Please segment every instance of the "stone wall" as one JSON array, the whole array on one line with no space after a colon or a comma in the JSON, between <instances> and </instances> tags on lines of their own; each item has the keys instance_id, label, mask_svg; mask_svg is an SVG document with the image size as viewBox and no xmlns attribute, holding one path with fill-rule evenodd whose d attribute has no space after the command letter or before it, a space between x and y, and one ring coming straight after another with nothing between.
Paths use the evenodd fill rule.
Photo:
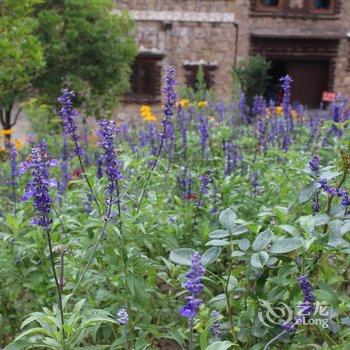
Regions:
<instances>
[{"instance_id":1,"label":"stone wall","mask_svg":"<svg viewBox=\"0 0 350 350\"><path fill-rule=\"evenodd\" d=\"M184 84L185 74L183 65L185 61L196 61L217 62L218 68L215 73L215 90L220 97L229 97L232 85L231 70L234 62L236 29L232 21L237 21L239 28L239 33L237 50L238 58L248 58L250 48L250 39L252 34L282 37L292 36L297 37L323 37L339 39L339 49L335 64L334 90L342 92L350 95L350 76L348 71L348 63L350 40L346 38L346 34L350 29L350 0L341 0L341 13L333 17L301 16L257 15L251 12L251 0L229 0L225 1L199 0L116 0L116 11L125 9L138 13L137 26L137 41L142 49L155 49L164 53L165 57L162 62L164 68L169 65L175 66L180 84ZM163 15L170 26L164 25L163 18L155 19L156 14ZM172 14L173 18L168 18L168 10ZM140 16L150 16L142 20ZM198 14L197 18L193 18L194 14ZM157 11L167 11L162 13Z\"/></svg>"},{"instance_id":2,"label":"stone wall","mask_svg":"<svg viewBox=\"0 0 350 350\"><path fill-rule=\"evenodd\" d=\"M218 65L214 74L214 87L216 93L224 98L229 96L232 90L232 80L231 73L235 58L235 42L236 28L234 24L237 6L237 1L225 1L187 0L183 1L175 0L149 0L145 1L137 0L122 0L116 2L116 12L126 8L137 23L137 30L136 37L141 51L156 51L165 55L162 64L163 68L171 65L176 68L176 76L180 85L185 84L185 63L203 62Z\"/></svg>"}]
</instances>

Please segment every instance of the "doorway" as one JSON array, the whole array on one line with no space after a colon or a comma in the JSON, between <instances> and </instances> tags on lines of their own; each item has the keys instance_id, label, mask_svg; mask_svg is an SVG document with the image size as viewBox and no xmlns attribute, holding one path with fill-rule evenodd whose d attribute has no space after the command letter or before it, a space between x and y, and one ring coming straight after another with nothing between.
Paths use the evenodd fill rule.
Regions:
<instances>
[{"instance_id":1,"label":"doorway","mask_svg":"<svg viewBox=\"0 0 350 350\"><path fill-rule=\"evenodd\" d=\"M279 79L283 76L287 74L291 76L293 80L291 95L292 102L302 104L309 108L318 108L321 102L323 92L329 90L329 74L330 64L329 60L286 60L272 59L269 73L271 77L268 88L268 98L272 98L275 102L280 102L281 96L281 91Z\"/></svg>"}]
</instances>

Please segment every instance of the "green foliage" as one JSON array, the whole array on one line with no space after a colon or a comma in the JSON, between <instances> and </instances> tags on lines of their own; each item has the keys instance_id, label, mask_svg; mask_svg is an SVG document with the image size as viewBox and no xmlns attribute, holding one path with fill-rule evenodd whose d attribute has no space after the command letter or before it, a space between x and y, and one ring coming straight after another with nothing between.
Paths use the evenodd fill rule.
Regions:
<instances>
[{"instance_id":1,"label":"green foliage","mask_svg":"<svg viewBox=\"0 0 350 350\"><path fill-rule=\"evenodd\" d=\"M130 65L136 53L136 48L132 34L133 25L126 12L116 16L112 13L114 2L110 0L95 0L91 1L77 0L62 0L58 1L48 1L38 8L37 16L39 24L36 32L45 48L45 69L34 83L47 98L50 104L54 104L63 85L79 92L79 100L83 107L95 115L105 115L104 113L111 111L118 101L118 97L127 91L129 86Z\"/></svg>"},{"instance_id":2,"label":"green foliage","mask_svg":"<svg viewBox=\"0 0 350 350\"><path fill-rule=\"evenodd\" d=\"M299 349L303 348L340 349L348 348L350 336L348 329L350 304L347 288L348 272L350 264L350 216L338 197L331 197L318 187L320 178L328 179L329 186L337 186L342 178L341 188L349 190L349 121L336 123L343 137L329 135L333 121L324 121L314 138L308 128L309 120L295 122L289 152L281 151L278 141L264 150L257 149L256 124L232 123L230 110L222 118L209 103L206 108L182 107L187 123L187 148L184 156L181 121L177 115L173 120L176 136L171 153L163 150L150 180L141 207L137 205L150 172L153 144L141 145L138 132L149 130L149 124L138 123L137 128L128 128L128 139L120 132L116 141L117 153L124 179L119 182L120 197L112 202L112 216L107 215L109 205L106 201L107 177L97 178L93 155L101 150L93 141L83 147L91 159L85 170L102 211L102 216L91 198L88 186L77 170L81 166L74 155L67 164L71 178L64 194L58 194L56 188L49 187L53 203L51 234L54 247L54 265L59 276L63 268L65 349L126 349L128 339L132 350L189 348L188 320L180 316L179 311L189 295L184 289L184 280L193 252L200 251L206 271L203 280L202 305L195 320L193 341L195 350L222 349L262 350L266 344L280 332L280 323L286 319L288 307L294 316L303 297L296 278L303 274L309 275L317 302L325 303L325 312L321 319L327 324L300 325L297 331L282 338L270 348ZM7 349L62 348L61 323L46 236L41 229L29 223L35 212L31 203L18 200L31 176L19 176L15 206L8 183L9 165L2 163L0 189L1 202L0 223L0 320L1 324L0 345ZM203 156L199 142L197 117L199 113L207 117L210 142ZM234 143L238 155L232 172L227 173L227 150L221 145L228 140ZM49 153L61 162L61 136L51 133L49 139ZM124 306L129 312L130 322L123 326L116 324L117 311ZM316 151L322 159L318 174L310 170L308 163ZM219 336L213 336L211 332L214 322L211 314L214 309L219 312ZM200 198L201 184L199 176L209 173L211 181ZM184 171L191 180L191 196L182 186ZM317 194L319 198L319 213L313 213L311 204ZM52 169L51 175L61 182L61 170L59 166ZM19 150L19 159L27 159L29 146ZM282 117L267 115L265 121L282 122ZM58 249L63 245L68 249L63 261ZM253 183L252 176L257 172L260 184Z\"/></svg>"},{"instance_id":3,"label":"green foliage","mask_svg":"<svg viewBox=\"0 0 350 350\"><path fill-rule=\"evenodd\" d=\"M111 113L118 102L118 98L129 89L130 66L136 53L136 48L133 38L133 23L125 12L118 15L112 13L114 2L110 0L62 0L58 1L28 0L6 0L0 2L0 101L1 121L3 128L9 129L16 123L16 118L13 114L15 103L24 101L32 94L40 90L40 99L52 107L56 107L56 98L64 86L79 91L79 103L90 115L99 116Z\"/></svg>"},{"instance_id":4,"label":"green foliage","mask_svg":"<svg viewBox=\"0 0 350 350\"><path fill-rule=\"evenodd\" d=\"M37 22L32 15L36 5L42 1L36 0L6 0L0 2L0 64L1 68L0 73L0 97L1 123L4 128L9 129L14 125L10 117L10 113L15 102L20 102L32 87L32 81L41 71L45 65L43 47L35 34L37 26Z\"/></svg>"},{"instance_id":5,"label":"green foliage","mask_svg":"<svg viewBox=\"0 0 350 350\"><path fill-rule=\"evenodd\" d=\"M270 67L270 62L261 56L257 55L251 57L247 60L240 61L237 68L233 72L233 79L235 83L237 78L241 86L241 90L245 93L247 100L248 104L251 105L253 101L253 97L256 95L260 95L264 96L266 92L267 85L270 78L268 71Z\"/></svg>"},{"instance_id":6,"label":"green foliage","mask_svg":"<svg viewBox=\"0 0 350 350\"><path fill-rule=\"evenodd\" d=\"M191 87L187 86L180 88L180 94L181 98L186 99L197 102L204 101L213 100L214 96L214 93L212 89L208 89L208 88L205 81L204 70L202 66L199 66L196 76L196 81L195 90Z\"/></svg>"}]
</instances>

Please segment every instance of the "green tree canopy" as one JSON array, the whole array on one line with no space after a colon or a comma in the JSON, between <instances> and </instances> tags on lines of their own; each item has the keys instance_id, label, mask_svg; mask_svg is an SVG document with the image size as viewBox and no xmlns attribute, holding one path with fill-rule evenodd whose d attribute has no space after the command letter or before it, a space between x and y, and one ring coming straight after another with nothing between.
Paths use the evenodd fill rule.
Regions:
<instances>
[{"instance_id":1,"label":"green tree canopy","mask_svg":"<svg viewBox=\"0 0 350 350\"><path fill-rule=\"evenodd\" d=\"M34 6L41 2L38 0L4 0L0 2L0 109L0 113L1 123L4 129L9 129L14 125L16 117L11 121L11 113L16 102L21 101L28 93L32 87L32 82L38 75L41 71L44 65L43 48L35 33L37 22L32 16L34 10Z\"/></svg>"},{"instance_id":2,"label":"green tree canopy","mask_svg":"<svg viewBox=\"0 0 350 350\"><path fill-rule=\"evenodd\" d=\"M45 55L46 65L44 71L35 82L36 87L48 98L48 102L53 103L63 85L79 92L79 99L83 107L96 114L104 113L115 106L118 97L129 89L130 66L136 53L136 48L132 34L133 24L126 13L116 15L112 13L114 2L110 0L48 0L38 8L38 36L45 47Z\"/></svg>"},{"instance_id":3,"label":"green tree canopy","mask_svg":"<svg viewBox=\"0 0 350 350\"><path fill-rule=\"evenodd\" d=\"M118 102L118 97L129 89L130 66L136 54L136 46L133 39L133 23L125 12L118 15L112 13L114 2L110 0L2 0L0 4L0 95L1 121L3 128L10 128L15 124L14 107L16 103L22 101L32 92L39 92L42 99L54 106L62 88L68 87L79 92L79 104L91 113L97 116L112 110Z\"/></svg>"},{"instance_id":4,"label":"green tree canopy","mask_svg":"<svg viewBox=\"0 0 350 350\"><path fill-rule=\"evenodd\" d=\"M250 106L253 101L254 95L264 95L266 91L270 77L268 73L270 66L270 62L263 57L258 55L250 57L248 60L241 61L236 69L233 74L237 76L242 90L246 95L247 101Z\"/></svg>"}]
</instances>

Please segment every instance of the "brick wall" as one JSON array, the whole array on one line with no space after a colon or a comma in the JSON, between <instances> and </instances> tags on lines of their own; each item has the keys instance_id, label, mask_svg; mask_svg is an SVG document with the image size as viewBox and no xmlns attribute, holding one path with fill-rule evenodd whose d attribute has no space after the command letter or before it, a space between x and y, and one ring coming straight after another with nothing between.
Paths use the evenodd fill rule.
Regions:
<instances>
[{"instance_id":1,"label":"brick wall","mask_svg":"<svg viewBox=\"0 0 350 350\"><path fill-rule=\"evenodd\" d=\"M161 20L137 20L137 40L140 46L146 49L155 49L164 52L165 56L162 62L163 66L173 65L177 70L177 77L180 83L184 84L185 72L183 65L185 61L198 61L217 62L218 68L215 73L215 90L220 97L229 97L232 84L230 73L234 62L235 46L235 28L232 22L212 21L208 20L210 13L233 16L239 25L239 34L237 51L239 58L245 58L249 56L251 33L269 36L326 37L339 39L339 50L335 62L334 89L350 95L350 79L348 58L350 49L350 39L346 39L346 32L350 31L350 0L340 0L340 13L331 18L324 17L300 16L255 15L251 11L251 0L234 0L228 1L196 0L120 0L115 2L118 10L127 9L133 11L142 11L143 17L148 10L154 17L154 11L174 11L175 20L170 20L171 26L164 26ZM198 14L198 20L193 20L193 12ZM203 17L203 13L208 13L207 19ZM182 20L189 16L191 20Z\"/></svg>"}]
</instances>

